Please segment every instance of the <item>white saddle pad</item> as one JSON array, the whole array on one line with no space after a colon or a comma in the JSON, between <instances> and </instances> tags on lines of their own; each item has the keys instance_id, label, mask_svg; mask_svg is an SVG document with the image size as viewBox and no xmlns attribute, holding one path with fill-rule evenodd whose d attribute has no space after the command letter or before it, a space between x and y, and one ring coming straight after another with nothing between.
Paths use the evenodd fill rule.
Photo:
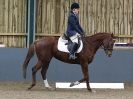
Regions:
<instances>
[{"instance_id":1,"label":"white saddle pad","mask_svg":"<svg viewBox=\"0 0 133 99\"><path fill-rule=\"evenodd\" d=\"M69 52L67 48L67 45L64 45L69 41L67 40L62 39L62 37L60 37L58 41L58 46L57 47L59 51L70 53ZM83 43L80 39L80 46L77 51L76 53L82 52L81 51L83 47Z\"/></svg>"}]
</instances>

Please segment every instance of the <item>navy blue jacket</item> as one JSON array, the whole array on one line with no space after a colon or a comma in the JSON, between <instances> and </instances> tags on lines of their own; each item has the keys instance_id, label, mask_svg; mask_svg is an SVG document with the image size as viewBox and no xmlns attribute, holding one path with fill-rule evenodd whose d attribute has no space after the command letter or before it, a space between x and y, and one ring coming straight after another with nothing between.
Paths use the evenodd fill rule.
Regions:
<instances>
[{"instance_id":1,"label":"navy blue jacket","mask_svg":"<svg viewBox=\"0 0 133 99\"><path fill-rule=\"evenodd\" d=\"M79 23L79 21L78 16L77 16L71 11L69 16L68 19L68 24L66 33L68 37L69 36L70 37L76 34L77 33L82 34L80 35L84 35L84 32Z\"/></svg>"}]
</instances>

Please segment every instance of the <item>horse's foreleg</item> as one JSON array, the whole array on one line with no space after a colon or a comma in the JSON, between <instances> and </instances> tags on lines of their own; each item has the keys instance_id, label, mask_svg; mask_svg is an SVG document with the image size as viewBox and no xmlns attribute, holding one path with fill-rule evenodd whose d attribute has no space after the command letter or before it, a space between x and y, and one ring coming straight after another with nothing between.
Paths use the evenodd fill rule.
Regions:
<instances>
[{"instance_id":1,"label":"horse's foreleg","mask_svg":"<svg viewBox=\"0 0 133 99\"><path fill-rule=\"evenodd\" d=\"M35 86L36 84L36 72L41 68L42 64L43 63L39 62L32 68L32 83L30 87L28 88L29 90Z\"/></svg>"},{"instance_id":2,"label":"horse's foreleg","mask_svg":"<svg viewBox=\"0 0 133 99\"><path fill-rule=\"evenodd\" d=\"M86 66L82 66L81 64L82 71L84 76L84 78L81 79L81 80L73 82L70 84L70 87L72 87L81 83L87 80L85 79L89 77L85 77L86 76L84 75L88 75L88 65L87 68ZM83 68L86 67L86 69L86 70ZM87 74L84 73L87 72Z\"/></svg>"},{"instance_id":3,"label":"horse's foreleg","mask_svg":"<svg viewBox=\"0 0 133 99\"><path fill-rule=\"evenodd\" d=\"M81 83L85 81L84 77L83 79L82 79L78 81L72 82L70 85L70 87L72 87Z\"/></svg>"},{"instance_id":4,"label":"horse's foreleg","mask_svg":"<svg viewBox=\"0 0 133 99\"><path fill-rule=\"evenodd\" d=\"M82 67L82 71L84 76L84 80L86 81L87 89L90 91L92 91L90 87L89 80L88 68L88 64L87 63L83 63L81 67Z\"/></svg>"}]
</instances>

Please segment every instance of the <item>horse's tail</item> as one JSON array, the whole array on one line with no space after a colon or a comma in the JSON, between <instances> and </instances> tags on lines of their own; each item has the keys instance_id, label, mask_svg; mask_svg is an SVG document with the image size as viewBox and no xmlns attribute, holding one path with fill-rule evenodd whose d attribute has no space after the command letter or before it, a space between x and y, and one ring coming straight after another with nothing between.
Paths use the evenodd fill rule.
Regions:
<instances>
[{"instance_id":1,"label":"horse's tail","mask_svg":"<svg viewBox=\"0 0 133 99\"><path fill-rule=\"evenodd\" d=\"M35 49L35 47L34 42L29 48L26 58L23 64L23 68L22 66L23 70L23 76L25 80L26 78L26 73L28 65L28 64L30 60L34 55Z\"/></svg>"}]
</instances>

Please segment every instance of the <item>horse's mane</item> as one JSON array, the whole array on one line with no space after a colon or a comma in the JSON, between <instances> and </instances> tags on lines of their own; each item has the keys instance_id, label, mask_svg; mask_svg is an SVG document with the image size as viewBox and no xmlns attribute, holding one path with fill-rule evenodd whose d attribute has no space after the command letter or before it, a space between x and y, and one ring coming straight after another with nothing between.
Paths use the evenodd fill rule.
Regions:
<instances>
[{"instance_id":1,"label":"horse's mane","mask_svg":"<svg viewBox=\"0 0 133 99\"><path fill-rule=\"evenodd\" d=\"M111 36L111 33L100 32L93 35L89 36L88 35L85 39L88 43L91 42L95 41L96 39L105 37L110 36Z\"/></svg>"},{"instance_id":2,"label":"horse's mane","mask_svg":"<svg viewBox=\"0 0 133 99\"><path fill-rule=\"evenodd\" d=\"M87 37L92 38L102 36L103 37L104 36L111 35L111 33L102 32L104 33L100 32L95 34Z\"/></svg>"}]
</instances>

